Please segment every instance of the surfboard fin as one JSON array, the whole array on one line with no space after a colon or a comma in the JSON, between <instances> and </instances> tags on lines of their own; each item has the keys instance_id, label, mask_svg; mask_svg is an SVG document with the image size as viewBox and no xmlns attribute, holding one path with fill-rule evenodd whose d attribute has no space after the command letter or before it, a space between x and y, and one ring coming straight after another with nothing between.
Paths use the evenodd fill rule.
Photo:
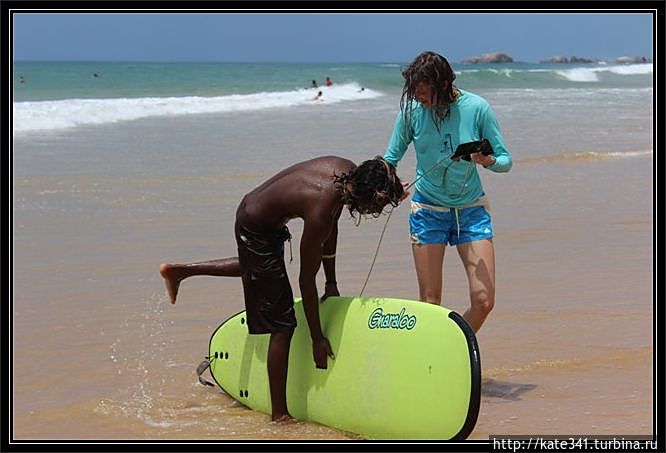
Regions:
<instances>
[{"instance_id":1,"label":"surfboard fin","mask_svg":"<svg viewBox=\"0 0 666 453\"><path fill-rule=\"evenodd\" d=\"M209 368L210 364L209 357L207 357L204 361L200 363L196 369L197 374L199 382L204 385L213 386L214 386L214 384L202 378L202 374L206 371L205 370Z\"/></svg>"}]
</instances>

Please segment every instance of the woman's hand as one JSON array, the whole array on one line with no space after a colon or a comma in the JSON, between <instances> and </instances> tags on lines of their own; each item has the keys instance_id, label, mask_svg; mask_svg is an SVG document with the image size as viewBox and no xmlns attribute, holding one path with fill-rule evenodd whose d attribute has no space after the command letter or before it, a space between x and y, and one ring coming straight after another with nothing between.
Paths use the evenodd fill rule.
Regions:
<instances>
[{"instance_id":1,"label":"woman's hand","mask_svg":"<svg viewBox=\"0 0 666 453\"><path fill-rule=\"evenodd\" d=\"M485 155L479 152L480 153L472 153L470 156L473 161L485 167L492 165L496 162L496 158L494 156L490 155Z\"/></svg>"},{"instance_id":2,"label":"woman's hand","mask_svg":"<svg viewBox=\"0 0 666 453\"><path fill-rule=\"evenodd\" d=\"M408 197L410 193L408 189L410 188L412 184L408 182L404 182L403 185L403 193L399 200L399 202L401 202Z\"/></svg>"}]
</instances>

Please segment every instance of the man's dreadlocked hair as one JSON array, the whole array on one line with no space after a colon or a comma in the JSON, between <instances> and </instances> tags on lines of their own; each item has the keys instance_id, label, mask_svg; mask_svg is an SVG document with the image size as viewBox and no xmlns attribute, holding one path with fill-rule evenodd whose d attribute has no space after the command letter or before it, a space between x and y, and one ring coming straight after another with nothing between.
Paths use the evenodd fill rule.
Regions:
<instances>
[{"instance_id":1,"label":"man's dreadlocked hair","mask_svg":"<svg viewBox=\"0 0 666 453\"><path fill-rule=\"evenodd\" d=\"M351 216L355 218L354 212L361 214L369 214L376 218L380 216L385 206L390 203L394 206L398 205L404 192L402 184L396 173L395 168L381 157L377 156L373 159L365 161L354 170L340 175L334 175L334 183L337 189L342 195L343 202L347 205Z\"/></svg>"},{"instance_id":2,"label":"man's dreadlocked hair","mask_svg":"<svg viewBox=\"0 0 666 453\"><path fill-rule=\"evenodd\" d=\"M412 108L412 102L415 98L416 86L423 81L430 86L436 94L437 104L432 108L433 118L436 125L448 114L450 104L455 101L454 87L453 82L456 77L454 72L446 58L437 53L430 51L420 53L401 73L405 81L400 102L400 109L404 112L406 124L410 124L410 119Z\"/></svg>"}]
</instances>

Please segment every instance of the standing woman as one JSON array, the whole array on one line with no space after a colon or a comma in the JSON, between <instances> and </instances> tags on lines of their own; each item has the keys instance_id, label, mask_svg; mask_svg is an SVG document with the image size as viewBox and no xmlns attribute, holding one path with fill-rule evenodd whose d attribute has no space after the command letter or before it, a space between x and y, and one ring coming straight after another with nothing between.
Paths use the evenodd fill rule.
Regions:
<instances>
[{"instance_id":1,"label":"standing woman","mask_svg":"<svg viewBox=\"0 0 666 453\"><path fill-rule=\"evenodd\" d=\"M493 172L508 172L512 166L512 158L504 143L496 117L487 101L477 95L454 86L455 75L447 60L436 52L426 51L417 56L402 72L405 81L396 122L384 159L396 167L412 141L417 157L415 186L409 219L411 241L421 301L441 305L443 278L443 263L446 244L455 245L465 270L469 284L470 308L464 313L464 317L476 333L492 309L495 301L495 262L492 219L478 171L478 165ZM458 145L486 138L494 151L492 155L485 155L479 152L471 154L469 161L462 159L451 159Z\"/></svg>"}]
</instances>

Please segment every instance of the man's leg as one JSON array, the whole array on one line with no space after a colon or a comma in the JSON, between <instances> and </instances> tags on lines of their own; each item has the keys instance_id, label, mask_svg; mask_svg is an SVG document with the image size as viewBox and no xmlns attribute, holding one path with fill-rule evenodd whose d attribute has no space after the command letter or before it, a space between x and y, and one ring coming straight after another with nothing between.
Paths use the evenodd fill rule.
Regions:
<instances>
[{"instance_id":1,"label":"man's leg","mask_svg":"<svg viewBox=\"0 0 666 453\"><path fill-rule=\"evenodd\" d=\"M271 333L270 337L267 362L272 409L272 420L279 422L291 420L293 419L288 411L286 399L286 388L290 343L294 330L294 328L276 331Z\"/></svg>"},{"instance_id":2,"label":"man's leg","mask_svg":"<svg viewBox=\"0 0 666 453\"><path fill-rule=\"evenodd\" d=\"M164 263L160 265L160 273L165 280L165 284L172 304L175 304L176 299L181 281L186 278L193 276L199 276L203 275L214 276L241 277L241 268L237 257L226 258L202 262L182 264L176 264Z\"/></svg>"}]
</instances>

